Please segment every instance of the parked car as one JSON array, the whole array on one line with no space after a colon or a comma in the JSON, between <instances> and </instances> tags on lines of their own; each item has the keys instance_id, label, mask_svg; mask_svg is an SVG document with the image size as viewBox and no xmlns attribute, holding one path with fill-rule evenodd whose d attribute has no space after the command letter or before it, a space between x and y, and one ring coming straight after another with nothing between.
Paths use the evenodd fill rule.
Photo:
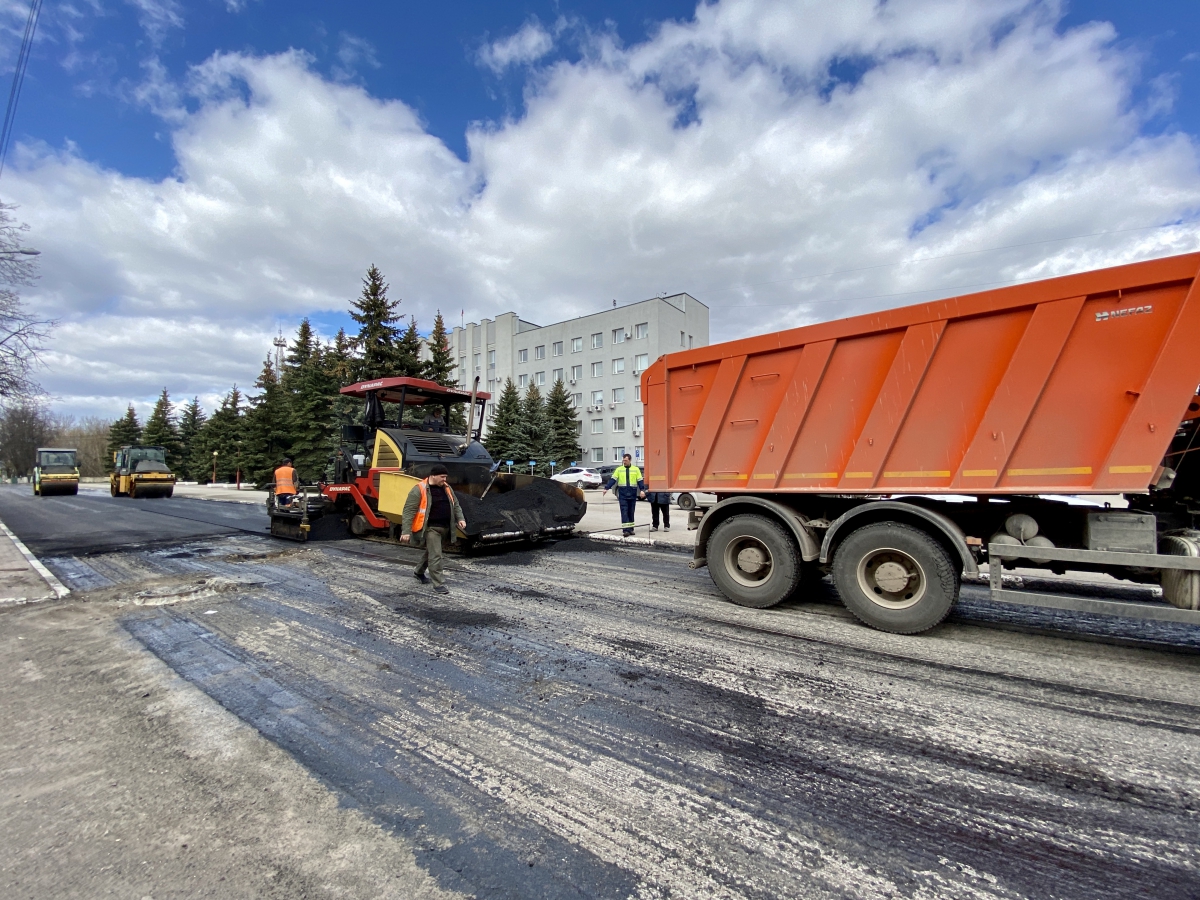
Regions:
<instances>
[{"instance_id":1,"label":"parked car","mask_svg":"<svg viewBox=\"0 0 1200 900\"><path fill-rule=\"evenodd\" d=\"M602 483L607 483L612 476L613 472L619 467L619 464L607 464L597 467L595 469L603 480Z\"/></svg>"},{"instance_id":2,"label":"parked car","mask_svg":"<svg viewBox=\"0 0 1200 900\"><path fill-rule=\"evenodd\" d=\"M582 467L571 467L553 476L551 480L572 484L581 489L602 487L605 480L596 469Z\"/></svg>"},{"instance_id":3,"label":"parked car","mask_svg":"<svg viewBox=\"0 0 1200 900\"><path fill-rule=\"evenodd\" d=\"M682 492L672 496L679 509L685 510L689 510L699 507L708 507L714 505L718 501L715 494L700 492Z\"/></svg>"}]
</instances>

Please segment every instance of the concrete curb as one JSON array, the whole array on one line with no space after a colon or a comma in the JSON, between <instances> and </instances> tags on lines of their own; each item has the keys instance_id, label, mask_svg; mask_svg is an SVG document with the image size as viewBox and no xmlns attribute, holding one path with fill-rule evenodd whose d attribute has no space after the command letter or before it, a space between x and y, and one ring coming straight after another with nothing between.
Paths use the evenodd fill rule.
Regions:
<instances>
[{"instance_id":1,"label":"concrete curb","mask_svg":"<svg viewBox=\"0 0 1200 900\"><path fill-rule=\"evenodd\" d=\"M56 598L60 599L70 593L69 589L64 585L34 556L23 543L4 523L0 520L0 531L10 540L26 561L42 578L47 584ZM4 602L8 604L21 604L49 598L37 598L33 599L21 598L8 598Z\"/></svg>"}]
</instances>

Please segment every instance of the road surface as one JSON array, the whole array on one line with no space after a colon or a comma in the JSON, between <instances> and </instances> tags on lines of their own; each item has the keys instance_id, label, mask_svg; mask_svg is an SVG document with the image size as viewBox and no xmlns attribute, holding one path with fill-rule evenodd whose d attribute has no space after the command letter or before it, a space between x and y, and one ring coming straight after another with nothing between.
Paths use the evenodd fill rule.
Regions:
<instances>
[{"instance_id":1,"label":"road surface","mask_svg":"<svg viewBox=\"0 0 1200 900\"><path fill-rule=\"evenodd\" d=\"M117 551L71 553L66 533L43 560L75 593L60 605L4 612L5 653L53 652L54 628L79 627L85 616L135 640L195 695L193 718L214 704L249 726L380 834L370 839L413 864L413 890L496 898L1196 897L1200 876L1200 697L1196 692L1195 635L1187 628L1157 635L1161 650L1076 640L1105 631L1084 618L987 624L999 613L969 589L959 618L922 637L885 636L854 623L827 587L812 602L764 611L739 609L720 598L706 573L686 570L684 554L614 548L576 539L541 549L453 561L448 598L436 597L410 576L411 550L372 544L285 545L183 506L197 535L168 542L156 527L140 532L154 543ZM33 870L37 833L9 825L6 883L64 889L79 869ZM176 861L163 851L126 882L156 896L172 888ZM131 536L171 506L135 510L97 497L110 520ZM325 871L309 896L371 896ZM82 823L60 838L64 866L87 847ZM135 811L142 828L175 814L166 800ZM0 490L0 519L40 540L35 527L14 523L15 500ZM56 703L50 668L26 687ZM247 778L227 787L234 798L257 789ZM200 774L182 792L211 790ZM1030 633L1025 626L1060 628L1059 636ZM97 635L93 669L107 664ZM239 870L252 896L254 865ZM237 827L239 802L223 812ZM11 650L17 632L31 644Z\"/></svg>"}]
</instances>

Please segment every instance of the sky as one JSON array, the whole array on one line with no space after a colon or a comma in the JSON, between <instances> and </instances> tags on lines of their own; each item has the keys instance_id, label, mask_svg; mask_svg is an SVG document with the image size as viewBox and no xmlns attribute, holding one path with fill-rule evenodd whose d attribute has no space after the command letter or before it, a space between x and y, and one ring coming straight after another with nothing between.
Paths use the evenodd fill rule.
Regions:
<instances>
[{"instance_id":1,"label":"sky","mask_svg":"<svg viewBox=\"0 0 1200 900\"><path fill-rule=\"evenodd\" d=\"M451 325L511 311L543 324L664 293L687 291L711 307L713 340L724 340L1007 284L1200 249L1200 3L1102 0L723 0L716 2L321 3L314 0L67 0L44 6L0 189L40 253L40 280L22 293L30 308L58 321L39 376L61 414L115 417L132 401L143 414L165 386L177 402L197 396L210 411L232 384L250 388L278 330L290 335L305 315L327 339L342 326L367 266L376 264L424 333L440 309ZM0 80L9 85L29 3L0 0Z\"/></svg>"}]
</instances>

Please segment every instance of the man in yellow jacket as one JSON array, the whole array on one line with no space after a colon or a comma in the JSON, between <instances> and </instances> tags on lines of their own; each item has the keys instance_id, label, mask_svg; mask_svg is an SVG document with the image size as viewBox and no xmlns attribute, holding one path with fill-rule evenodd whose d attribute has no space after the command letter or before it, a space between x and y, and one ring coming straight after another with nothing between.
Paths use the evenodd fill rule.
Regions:
<instances>
[{"instance_id":1,"label":"man in yellow jacket","mask_svg":"<svg viewBox=\"0 0 1200 900\"><path fill-rule=\"evenodd\" d=\"M413 576L423 583L433 582L433 591L442 594L449 593L444 582L443 559L443 542L448 538L453 544L457 539L454 526L464 531L466 524L461 507L453 491L446 483L448 471L444 465L436 464L431 467L428 477L413 487L408 496L403 510L401 542L425 549Z\"/></svg>"},{"instance_id":2,"label":"man in yellow jacket","mask_svg":"<svg viewBox=\"0 0 1200 900\"><path fill-rule=\"evenodd\" d=\"M640 468L633 465L630 454L624 454L621 465L613 473L605 487L606 490L615 487L622 518L622 536L634 536L635 520L636 500L645 498L645 486Z\"/></svg>"}]
</instances>

